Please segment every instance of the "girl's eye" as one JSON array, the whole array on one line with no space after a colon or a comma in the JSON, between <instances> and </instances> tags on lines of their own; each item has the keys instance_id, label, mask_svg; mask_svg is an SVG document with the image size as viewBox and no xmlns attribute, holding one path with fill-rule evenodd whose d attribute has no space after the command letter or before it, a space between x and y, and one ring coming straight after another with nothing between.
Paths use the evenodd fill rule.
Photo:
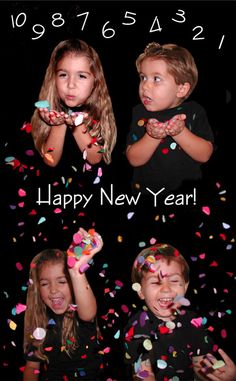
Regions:
<instances>
[{"instance_id":1,"label":"girl's eye","mask_svg":"<svg viewBox=\"0 0 236 381\"><path fill-rule=\"evenodd\" d=\"M87 78L86 75L82 74L79 74L79 78L86 79Z\"/></svg>"},{"instance_id":2,"label":"girl's eye","mask_svg":"<svg viewBox=\"0 0 236 381\"><path fill-rule=\"evenodd\" d=\"M48 285L48 283L47 282L43 282L39 284L41 285L39 286L43 287Z\"/></svg>"},{"instance_id":3,"label":"girl's eye","mask_svg":"<svg viewBox=\"0 0 236 381\"><path fill-rule=\"evenodd\" d=\"M63 78L66 77L66 73L59 73L59 78Z\"/></svg>"},{"instance_id":4,"label":"girl's eye","mask_svg":"<svg viewBox=\"0 0 236 381\"><path fill-rule=\"evenodd\" d=\"M160 82L161 79L159 78L161 77L155 76L154 79L155 82Z\"/></svg>"},{"instance_id":5,"label":"girl's eye","mask_svg":"<svg viewBox=\"0 0 236 381\"><path fill-rule=\"evenodd\" d=\"M143 81L147 80L146 79L146 77L145 76L141 74L140 76L140 80Z\"/></svg>"}]
</instances>

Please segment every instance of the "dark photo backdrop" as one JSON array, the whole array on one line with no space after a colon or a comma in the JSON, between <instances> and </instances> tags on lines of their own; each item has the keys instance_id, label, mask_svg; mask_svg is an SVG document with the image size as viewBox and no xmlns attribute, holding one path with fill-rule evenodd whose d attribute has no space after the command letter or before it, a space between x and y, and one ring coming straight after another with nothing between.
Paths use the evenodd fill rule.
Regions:
<instances>
[{"instance_id":1,"label":"dark photo backdrop","mask_svg":"<svg viewBox=\"0 0 236 381\"><path fill-rule=\"evenodd\" d=\"M128 318L140 304L131 288L130 273L134 258L142 249L156 242L167 242L177 247L188 261L191 269L191 281L188 293L192 308L207 318L207 326L216 342L236 360L235 309L235 156L235 48L236 44L235 15L235 2L219 1L190 2L128 1L103 1L15 2L0 3L1 57L1 153L1 223L0 332L0 380L21 380L24 361L22 346L24 312L20 312L20 306L25 304L30 260L40 251L48 247L67 248L75 231L81 226L87 229L94 227L104 238L104 250L95 257L94 264L87 273L98 301L98 318L103 337L104 361L107 380L126 380L126 371L123 362L122 330ZM136 205L130 201L130 182L132 171L125 158L125 143L131 117L132 108L138 101L138 77L135 66L135 60L150 41L179 44L189 49L195 58L199 71L199 82L191 97L205 107L215 136L216 150L209 162L203 166L203 187L194 204L180 206L164 205L163 200L154 205L152 201L147 203L141 198ZM66 161L71 152L78 152L73 144L65 150L62 161L57 168L47 168L35 149L26 125L30 120L52 50L60 41L71 37L78 37L94 47L100 56L113 104L117 124L118 136L111 166L101 164L89 174L90 186L86 189L80 186L81 167L79 163ZM74 208L72 202L64 207L37 203L39 187L45 202L49 183L53 186L54 193L75 195L87 192L93 195L91 202L84 208L82 203ZM109 196L112 184L114 193L113 204L104 197L103 204L100 195L103 188ZM125 195L123 206L115 199L121 194ZM102 169L103 175L96 181L98 168Z\"/></svg>"}]
</instances>

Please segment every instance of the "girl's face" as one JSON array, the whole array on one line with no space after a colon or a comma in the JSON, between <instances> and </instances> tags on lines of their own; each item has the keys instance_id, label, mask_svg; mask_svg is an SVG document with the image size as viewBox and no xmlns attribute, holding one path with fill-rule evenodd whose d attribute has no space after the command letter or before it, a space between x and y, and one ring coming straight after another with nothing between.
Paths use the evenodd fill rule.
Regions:
<instances>
[{"instance_id":1,"label":"girl's face","mask_svg":"<svg viewBox=\"0 0 236 381\"><path fill-rule=\"evenodd\" d=\"M43 301L54 313L58 314L62 314L67 311L69 306L72 302L72 297L70 288L67 280L63 271L65 265L61 263L52 263L48 262L43 264L39 272L39 285L40 295Z\"/></svg>"},{"instance_id":2,"label":"girl's face","mask_svg":"<svg viewBox=\"0 0 236 381\"><path fill-rule=\"evenodd\" d=\"M69 107L76 107L80 105L85 103L93 91L95 78L91 72L90 69L89 59L86 57L73 54L68 54L61 59L58 63L56 70L56 86L58 94L61 100Z\"/></svg>"},{"instance_id":3,"label":"girl's face","mask_svg":"<svg viewBox=\"0 0 236 381\"><path fill-rule=\"evenodd\" d=\"M175 107L182 102L183 98L187 93L186 89L189 89L189 85L187 88L183 85L177 85L173 76L168 73L168 68L166 63L164 60L160 59L145 58L142 62L140 66L140 77L139 94L141 101L146 109L149 111L159 111Z\"/></svg>"},{"instance_id":4,"label":"girl's face","mask_svg":"<svg viewBox=\"0 0 236 381\"><path fill-rule=\"evenodd\" d=\"M165 321L173 319L174 305L174 299L178 296L184 296L186 292L188 285L185 281L182 274L180 264L172 260L168 265L166 261L161 259L162 260L158 260L158 265L155 272L150 272L144 273L141 283L141 290L139 293L140 298L145 300L145 302L149 309L159 318Z\"/></svg>"}]
</instances>

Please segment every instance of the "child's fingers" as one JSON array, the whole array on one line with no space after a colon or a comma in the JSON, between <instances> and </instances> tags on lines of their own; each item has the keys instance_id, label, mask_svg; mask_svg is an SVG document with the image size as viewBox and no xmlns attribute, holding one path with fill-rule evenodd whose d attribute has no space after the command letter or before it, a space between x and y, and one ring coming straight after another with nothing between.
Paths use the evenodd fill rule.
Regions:
<instances>
[{"instance_id":1,"label":"child's fingers","mask_svg":"<svg viewBox=\"0 0 236 381\"><path fill-rule=\"evenodd\" d=\"M223 349L220 348L218 351L218 352L223 359L225 363L227 366L231 366L235 364L234 363L230 358L223 350Z\"/></svg>"}]
</instances>

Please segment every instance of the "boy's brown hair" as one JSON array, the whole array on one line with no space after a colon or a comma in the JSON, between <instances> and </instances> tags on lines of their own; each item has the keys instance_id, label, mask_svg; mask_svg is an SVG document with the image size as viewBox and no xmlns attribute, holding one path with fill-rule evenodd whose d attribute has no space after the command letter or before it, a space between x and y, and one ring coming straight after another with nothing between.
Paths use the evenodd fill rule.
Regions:
<instances>
[{"instance_id":1,"label":"boy's brown hair","mask_svg":"<svg viewBox=\"0 0 236 381\"><path fill-rule=\"evenodd\" d=\"M186 283L189 283L189 267L185 259L176 248L168 244L159 243L143 250L139 253L134 262L132 270L131 278L133 283L140 283L145 273L151 271L152 265L154 265L160 260L164 260L168 263L175 262L179 264L181 268L181 272L184 279Z\"/></svg>"},{"instance_id":2,"label":"boy's brown hair","mask_svg":"<svg viewBox=\"0 0 236 381\"><path fill-rule=\"evenodd\" d=\"M189 97L196 85L198 80L198 71L193 57L187 49L177 45L173 44L167 44L161 45L155 42L152 42L147 45L143 53L139 55L136 61L136 66L139 73L141 64L146 58L150 58L154 60L163 60L167 65L168 71L173 77L177 85L183 84L187 82L190 84L190 88L185 98Z\"/></svg>"}]
</instances>

